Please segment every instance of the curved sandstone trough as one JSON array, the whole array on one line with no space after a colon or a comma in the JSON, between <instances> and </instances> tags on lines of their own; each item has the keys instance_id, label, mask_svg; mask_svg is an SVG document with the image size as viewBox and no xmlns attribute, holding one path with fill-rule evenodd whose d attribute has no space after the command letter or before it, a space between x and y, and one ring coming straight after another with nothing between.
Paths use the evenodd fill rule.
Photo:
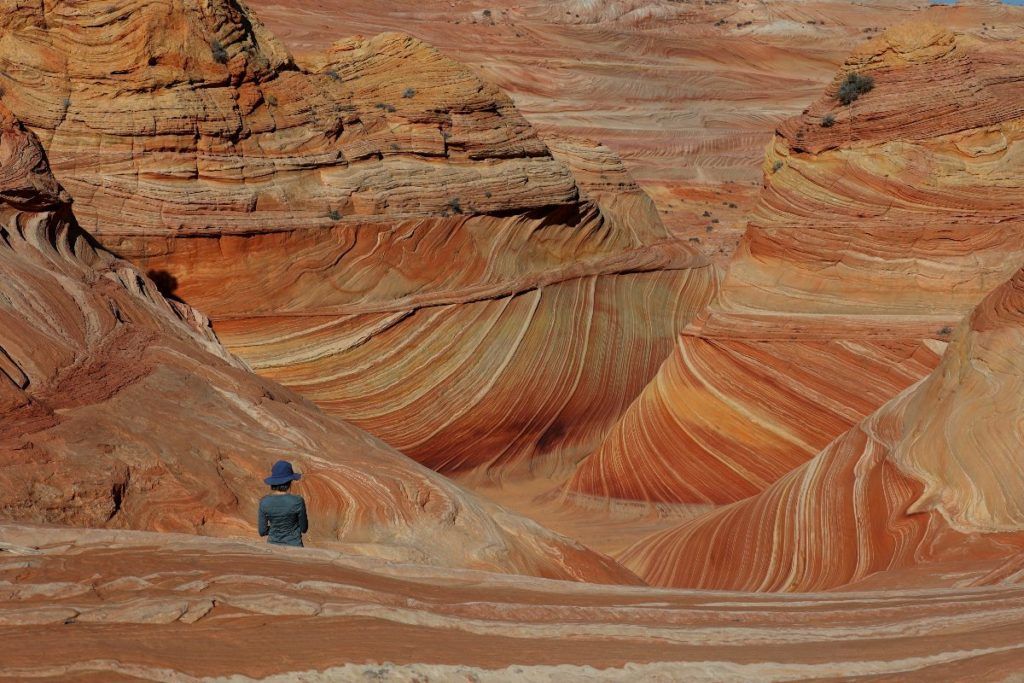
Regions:
<instances>
[{"instance_id":1,"label":"curved sandstone trough","mask_svg":"<svg viewBox=\"0 0 1024 683\"><path fill-rule=\"evenodd\" d=\"M1024 269L986 297L958 328L938 367L926 379L898 395L810 460L757 495L638 542L619 558L655 585L761 591L815 591L848 585L887 571L959 561L969 566L995 560L1019 563L1024 542L1024 462L1019 445L1024 439L1020 417L1024 408L1024 276ZM960 578L952 571L936 581L955 582Z\"/></svg>"},{"instance_id":2,"label":"curved sandstone trough","mask_svg":"<svg viewBox=\"0 0 1024 683\"><path fill-rule=\"evenodd\" d=\"M220 345L202 313L161 296L152 280L97 245L76 223L67 194L50 173L39 142L0 106L0 491L0 514L9 520L252 537L258 498L265 489L261 480L270 464L281 457L295 460L306 475L300 487L310 500L312 542L358 553L452 567L471 567L568 579L637 583L637 579L609 559L478 498L351 425L332 418L287 389L255 375Z\"/></svg>"},{"instance_id":3,"label":"curved sandstone trough","mask_svg":"<svg viewBox=\"0 0 1024 683\"><path fill-rule=\"evenodd\" d=\"M714 303L679 336L675 351L597 451L581 464L565 489L576 496L674 503L729 503L757 493L807 460L896 394L922 378L934 367L957 321L1024 262L1022 247L1024 184L1020 163L1024 148L1024 84L1020 42L983 41L924 23L897 27L867 42L849 59L820 99L779 128L764 161L765 187ZM875 88L844 108L835 94L849 72L874 77ZM834 126L823 127L826 115L834 117Z\"/></svg>"},{"instance_id":4,"label":"curved sandstone trough","mask_svg":"<svg viewBox=\"0 0 1024 683\"><path fill-rule=\"evenodd\" d=\"M493 479L564 471L592 450L670 352L673 337L712 294L716 275L706 258L671 238L649 200L606 148L578 141L543 143L500 90L417 39L398 34L346 39L297 63L244 5L235 1L162 0L143 4L117 0L104 3L58 3L51 12L13 2L0 3L0 84L3 101L44 141L56 175L74 198L79 221L106 247L157 277L167 291L208 314L224 343L263 375L281 382L436 470L451 474L483 469Z\"/></svg>"}]
</instances>

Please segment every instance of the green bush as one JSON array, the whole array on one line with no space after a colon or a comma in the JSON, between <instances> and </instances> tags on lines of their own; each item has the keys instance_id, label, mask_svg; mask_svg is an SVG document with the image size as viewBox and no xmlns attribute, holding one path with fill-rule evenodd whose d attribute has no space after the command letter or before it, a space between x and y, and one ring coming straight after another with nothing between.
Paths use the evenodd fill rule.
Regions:
<instances>
[{"instance_id":1,"label":"green bush","mask_svg":"<svg viewBox=\"0 0 1024 683\"><path fill-rule=\"evenodd\" d=\"M822 118L821 123L821 127L826 128L831 128L835 123L835 117L831 114L827 114Z\"/></svg>"},{"instance_id":2,"label":"green bush","mask_svg":"<svg viewBox=\"0 0 1024 683\"><path fill-rule=\"evenodd\" d=\"M844 105L849 105L856 100L862 95L870 91L874 88L874 79L869 76L863 76L855 72L848 74L837 92L837 99Z\"/></svg>"},{"instance_id":3,"label":"green bush","mask_svg":"<svg viewBox=\"0 0 1024 683\"><path fill-rule=\"evenodd\" d=\"M229 60L229 58L226 50L219 40L213 39L210 44L212 55L215 61L220 64L226 64Z\"/></svg>"}]
</instances>

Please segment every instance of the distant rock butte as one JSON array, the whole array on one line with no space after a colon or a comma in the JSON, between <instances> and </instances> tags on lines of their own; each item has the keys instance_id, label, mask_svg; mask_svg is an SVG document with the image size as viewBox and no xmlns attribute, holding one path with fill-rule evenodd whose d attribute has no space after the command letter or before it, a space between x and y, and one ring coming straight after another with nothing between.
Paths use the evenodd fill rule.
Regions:
<instances>
[{"instance_id":1,"label":"distant rock butte","mask_svg":"<svg viewBox=\"0 0 1024 683\"><path fill-rule=\"evenodd\" d=\"M1024 177L1019 160L1024 152L1024 54L1020 43L960 37L930 24L898 26L867 42L846 63L822 97L803 114L782 124L764 161L765 187L714 303L681 334L674 352L597 452L582 463L566 488L570 494L669 503L728 503L755 494L806 460L934 367L955 323L989 291L1011 276L1023 261ZM874 88L846 108L835 99L840 82L853 72L874 78ZM829 113L836 119L832 127L821 126Z\"/></svg>"},{"instance_id":2,"label":"distant rock butte","mask_svg":"<svg viewBox=\"0 0 1024 683\"><path fill-rule=\"evenodd\" d=\"M254 536L256 502L266 489L261 480L270 464L281 457L294 460L305 476L298 487L310 503L311 543L359 554L452 567L472 567L555 578L634 583L638 580L611 560L472 495L358 429L326 415L298 395L254 374L221 347L204 316L187 306L163 299L152 282L127 262L102 249L75 222L68 195L50 173L39 141L0 105L0 508L3 518L38 523L190 532L215 535Z\"/></svg>"},{"instance_id":3,"label":"distant rock butte","mask_svg":"<svg viewBox=\"0 0 1024 683\"><path fill-rule=\"evenodd\" d=\"M621 556L624 562L655 585L771 591L818 591L866 580L885 586L884 572L960 561L963 571L986 562L1004 563L990 580L1005 580L1020 573L1024 539L1024 462L1020 416L1024 410L1024 269L984 299L958 328L938 367L925 380L900 394L814 457L758 495L639 542ZM955 585L965 580L959 571L946 571L930 577L931 585Z\"/></svg>"},{"instance_id":4,"label":"distant rock butte","mask_svg":"<svg viewBox=\"0 0 1024 683\"><path fill-rule=\"evenodd\" d=\"M595 447L671 351L674 336L713 293L715 274L705 258L670 238L653 205L606 148L577 140L545 144L499 90L415 38L397 34L345 39L296 63L243 4L233 1L161 0L143 5L118 0L60 6L53 11L0 2L0 81L4 102L39 134L82 222L103 245L155 275L165 290L208 314L223 342L261 374L275 379L435 469L452 474L484 469L490 478L564 471Z\"/></svg>"}]
</instances>

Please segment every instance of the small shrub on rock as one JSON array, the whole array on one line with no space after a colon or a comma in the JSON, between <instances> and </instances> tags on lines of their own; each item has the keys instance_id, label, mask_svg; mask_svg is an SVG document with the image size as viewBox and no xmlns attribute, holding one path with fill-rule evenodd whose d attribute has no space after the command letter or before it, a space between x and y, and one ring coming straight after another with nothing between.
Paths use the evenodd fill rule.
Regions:
<instances>
[{"instance_id":1,"label":"small shrub on rock","mask_svg":"<svg viewBox=\"0 0 1024 683\"><path fill-rule=\"evenodd\" d=\"M826 128L830 128L835 125L835 117L831 114L827 114L822 118L821 123L821 127Z\"/></svg>"},{"instance_id":2,"label":"small shrub on rock","mask_svg":"<svg viewBox=\"0 0 1024 683\"><path fill-rule=\"evenodd\" d=\"M212 55L215 61L220 64L226 64L229 60L229 58L226 50L219 40L213 39L210 44Z\"/></svg>"},{"instance_id":3,"label":"small shrub on rock","mask_svg":"<svg viewBox=\"0 0 1024 683\"><path fill-rule=\"evenodd\" d=\"M841 85L837 93L837 100L844 105L849 105L856 100L862 95L870 91L874 88L874 79L870 76L866 76L853 72L848 75Z\"/></svg>"}]
</instances>

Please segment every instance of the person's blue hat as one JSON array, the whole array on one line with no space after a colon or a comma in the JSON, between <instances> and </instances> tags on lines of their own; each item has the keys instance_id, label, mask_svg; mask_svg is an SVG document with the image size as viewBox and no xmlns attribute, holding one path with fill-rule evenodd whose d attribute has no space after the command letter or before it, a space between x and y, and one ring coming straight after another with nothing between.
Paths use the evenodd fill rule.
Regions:
<instances>
[{"instance_id":1,"label":"person's blue hat","mask_svg":"<svg viewBox=\"0 0 1024 683\"><path fill-rule=\"evenodd\" d=\"M272 486L283 484L300 479L302 475L294 472L291 462L281 460L276 462L272 467L271 475L264 479L265 483Z\"/></svg>"}]
</instances>

